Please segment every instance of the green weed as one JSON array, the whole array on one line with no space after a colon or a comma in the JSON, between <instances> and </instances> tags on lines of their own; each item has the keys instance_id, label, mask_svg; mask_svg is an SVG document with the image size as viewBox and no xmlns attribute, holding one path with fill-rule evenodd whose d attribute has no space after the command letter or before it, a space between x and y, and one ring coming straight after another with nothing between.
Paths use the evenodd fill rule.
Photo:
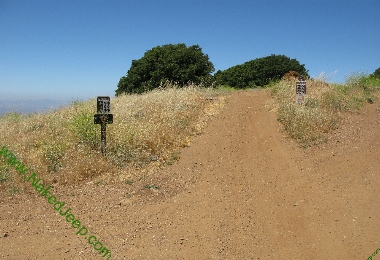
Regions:
<instances>
[{"instance_id":1,"label":"green weed","mask_svg":"<svg viewBox=\"0 0 380 260\"><path fill-rule=\"evenodd\" d=\"M133 183L133 180L126 180L125 183L129 185L133 185L134 181Z\"/></svg>"},{"instance_id":2,"label":"green weed","mask_svg":"<svg viewBox=\"0 0 380 260\"><path fill-rule=\"evenodd\" d=\"M11 195L16 195L14 194L20 193L20 191L17 187L12 185L12 186L8 188L8 190Z\"/></svg>"},{"instance_id":3,"label":"green weed","mask_svg":"<svg viewBox=\"0 0 380 260\"><path fill-rule=\"evenodd\" d=\"M158 190L159 188L159 187L154 185L146 185L143 187L147 189Z\"/></svg>"},{"instance_id":4,"label":"green weed","mask_svg":"<svg viewBox=\"0 0 380 260\"><path fill-rule=\"evenodd\" d=\"M94 150L98 146L100 137L99 132L99 126L94 124L94 112L92 112L88 110L80 110L73 118L71 124L71 129L75 135L79 138L79 143L89 147Z\"/></svg>"},{"instance_id":5,"label":"green weed","mask_svg":"<svg viewBox=\"0 0 380 260\"><path fill-rule=\"evenodd\" d=\"M5 172L0 169L0 182L4 182L9 180L10 176L9 172Z\"/></svg>"},{"instance_id":6,"label":"green weed","mask_svg":"<svg viewBox=\"0 0 380 260\"><path fill-rule=\"evenodd\" d=\"M62 144L55 144L53 143L46 146L45 147L45 158L48 164L48 172L56 172L59 168L63 167L63 163L62 160L65 154L65 149Z\"/></svg>"}]
</instances>

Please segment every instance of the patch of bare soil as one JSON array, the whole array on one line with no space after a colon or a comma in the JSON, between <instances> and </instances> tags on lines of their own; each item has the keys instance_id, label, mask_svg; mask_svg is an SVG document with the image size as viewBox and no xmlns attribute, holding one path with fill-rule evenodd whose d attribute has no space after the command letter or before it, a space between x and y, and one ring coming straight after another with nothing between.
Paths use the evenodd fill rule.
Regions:
<instances>
[{"instance_id":1,"label":"patch of bare soil","mask_svg":"<svg viewBox=\"0 0 380 260\"><path fill-rule=\"evenodd\" d=\"M265 103L270 97L265 91L247 91L231 94L224 110L211 121L203 134L195 138L190 147L182 149L179 161L149 176L123 183L94 184L89 183L74 187L53 187L52 192L72 209L71 213L87 227L90 235L95 235L112 253L111 259L367 259L380 245L380 201L378 193L380 189L380 116L378 104L368 104L359 113L350 115L340 130L333 134L325 147L304 150L286 136L274 113L265 108ZM0 200L0 258L5 259L103 259L84 237L74 234L78 231L53 209L51 205L31 188L29 192Z\"/></svg>"}]
</instances>

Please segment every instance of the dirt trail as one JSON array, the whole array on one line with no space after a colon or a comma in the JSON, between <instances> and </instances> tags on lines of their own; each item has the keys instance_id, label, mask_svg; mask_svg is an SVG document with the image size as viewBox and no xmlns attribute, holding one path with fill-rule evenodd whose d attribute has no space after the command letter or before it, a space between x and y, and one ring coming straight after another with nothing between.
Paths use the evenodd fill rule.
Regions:
<instances>
[{"instance_id":1,"label":"dirt trail","mask_svg":"<svg viewBox=\"0 0 380 260\"><path fill-rule=\"evenodd\" d=\"M377 105L367 105L359 114L350 116L345 124L324 149L302 150L281 131L281 125L276 119L276 114L264 107L269 95L262 91L249 91L232 94L223 112L215 117L205 129L205 133L195 138L190 147L183 149L178 162L144 181L160 186L158 190L142 189L131 195L126 184L101 186L91 185L61 189L57 187L55 191L75 211L75 215L88 226L89 230L96 233L112 253L112 259L367 259L380 245L380 201L379 197L380 173L380 116ZM0 230L0 256L4 259L102 259L85 239L75 236L75 230L40 197L23 194L7 202L1 201Z\"/></svg>"}]
</instances>

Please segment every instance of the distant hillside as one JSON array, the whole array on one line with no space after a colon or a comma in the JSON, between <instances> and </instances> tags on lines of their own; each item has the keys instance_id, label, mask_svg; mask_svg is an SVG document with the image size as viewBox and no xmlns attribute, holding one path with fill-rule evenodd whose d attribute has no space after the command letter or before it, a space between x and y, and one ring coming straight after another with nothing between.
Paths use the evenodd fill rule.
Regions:
<instances>
[{"instance_id":1,"label":"distant hillside","mask_svg":"<svg viewBox=\"0 0 380 260\"><path fill-rule=\"evenodd\" d=\"M0 116L5 114L6 113L11 112L15 112L23 114L27 114L35 112L44 112L50 110L55 109L62 105L64 105L68 103L67 101L57 100L43 99L39 99L41 100L0 100Z\"/></svg>"}]
</instances>

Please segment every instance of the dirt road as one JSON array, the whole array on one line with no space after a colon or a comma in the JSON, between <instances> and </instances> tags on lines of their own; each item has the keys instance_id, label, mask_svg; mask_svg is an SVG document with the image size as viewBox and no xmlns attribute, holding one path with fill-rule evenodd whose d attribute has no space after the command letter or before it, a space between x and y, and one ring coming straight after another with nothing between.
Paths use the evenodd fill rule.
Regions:
<instances>
[{"instance_id":1,"label":"dirt road","mask_svg":"<svg viewBox=\"0 0 380 260\"><path fill-rule=\"evenodd\" d=\"M335 133L325 147L306 150L300 148L282 132L275 113L264 107L270 95L262 91L250 91L231 94L224 110L211 121L203 134L195 138L191 145L181 151L181 158L177 163L132 184L121 183L104 185L84 184L78 187L55 187L54 192L73 209L74 214L95 234L112 253L112 259L366 259L380 247L380 121L379 104L366 105L360 113L351 115L340 130ZM13 199L1 201L0 228L0 255L2 259L103 259L85 239L75 235L76 230L52 209L50 205L32 190L31 194L16 195ZM140 188L144 184L150 184L152 189ZM380 260L380 255L372 257Z\"/></svg>"}]
</instances>

